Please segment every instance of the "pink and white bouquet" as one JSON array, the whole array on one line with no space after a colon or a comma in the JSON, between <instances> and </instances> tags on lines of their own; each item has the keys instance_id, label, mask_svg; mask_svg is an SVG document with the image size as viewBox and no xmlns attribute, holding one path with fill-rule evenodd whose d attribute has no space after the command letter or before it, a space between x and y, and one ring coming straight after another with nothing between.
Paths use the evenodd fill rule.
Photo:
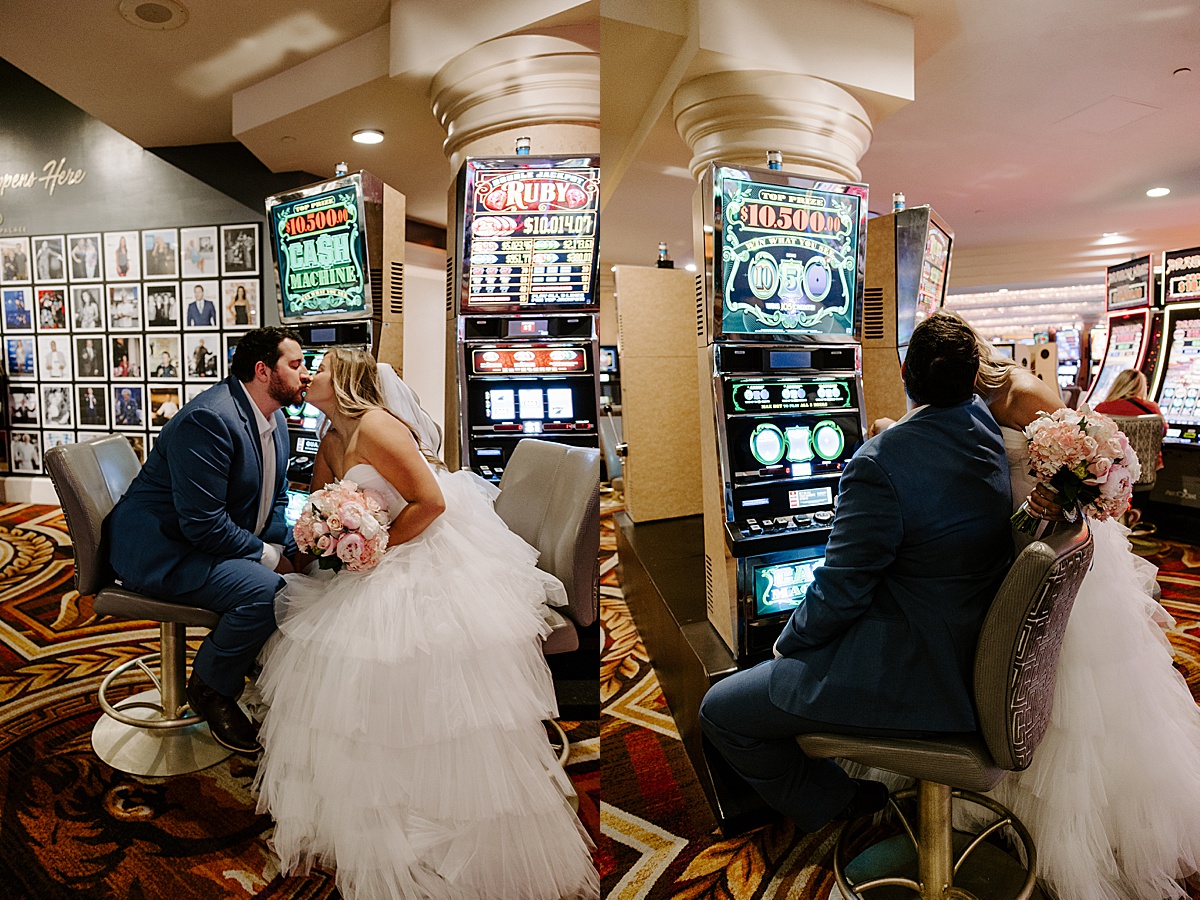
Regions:
<instances>
[{"instance_id":1,"label":"pink and white bouquet","mask_svg":"<svg viewBox=\"0 0 1200 900\"><path fill-rule=\"evenodd\" d=\"M1060 504L1068 510L1078 509L1099 520L1123 514L1129 506L1133 484L1141 474L1139 461L1127 438L1107 416L1093 411L1086 405L1079 410L1060 409L1051 414L1043 412L1025 428L1030 458L1030 472L1039 482L1053 489ZM1018 531L1032 534L1040 521L1030 513L1026 501L1011 518Z\"/></svg>"},{"instance_id":2,"label":"pink and white bouquet","mask_svg":"<svg viewBox=\"0 0 1200 900\"><path fill-rule=\"evenodd\" d=\"M387 548L389 539L387 512L376 497L360 489L355 482L342 479L310 494L294 527L293 532L298 548L317 557L320 567L338 570L343 566L352 571L366 571L377 565Z\"/></svg>"}]
</instances>

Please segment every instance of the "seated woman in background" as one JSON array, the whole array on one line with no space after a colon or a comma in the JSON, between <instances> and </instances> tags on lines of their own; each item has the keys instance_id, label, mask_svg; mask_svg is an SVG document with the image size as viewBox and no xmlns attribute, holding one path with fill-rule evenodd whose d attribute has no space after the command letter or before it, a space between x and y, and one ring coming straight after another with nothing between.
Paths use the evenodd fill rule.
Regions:
<instances>
[{"instance_id":1,"label":"seated woman in background","mask_svg":"<svg viewBox=\"0 0 1200 900\"><path fill-rule=\"evenodd\" d=\"M1145 375L1138 370L1128 369L1119 373L1114 380L1105 399L1093 408L1104 415L1132 416L1151 414L1163 417L1160 408L1154 401L1147 399L1148 386Z\"/></svg>"}]
</instances>

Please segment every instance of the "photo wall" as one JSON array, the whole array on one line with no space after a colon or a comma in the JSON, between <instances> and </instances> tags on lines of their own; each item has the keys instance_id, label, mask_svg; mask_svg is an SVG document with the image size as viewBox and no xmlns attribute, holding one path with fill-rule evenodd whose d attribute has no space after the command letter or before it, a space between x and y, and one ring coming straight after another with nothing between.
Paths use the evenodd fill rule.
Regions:
<instances>
[{"instance_id":1,"label":"photo wall","mask_svg":"<svg viewBox=\"0 0 1200 900\"><path fill-rule=\"evenodd\" d=\"M124 433L143 462L158 432L185 403L226 376L229 359L240 335L263 324L263 267L260 223L250 223L0 237L0 337L5 383L0 451L0 471L32 475L43 473L42 455L49 447L112 431Z\"/></svg>"}]
</instances>

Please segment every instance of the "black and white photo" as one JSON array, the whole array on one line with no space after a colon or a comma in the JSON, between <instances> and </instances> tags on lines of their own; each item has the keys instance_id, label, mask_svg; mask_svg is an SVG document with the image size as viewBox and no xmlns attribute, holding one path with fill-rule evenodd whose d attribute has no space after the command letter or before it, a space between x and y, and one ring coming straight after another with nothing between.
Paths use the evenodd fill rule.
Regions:
<instances>
[{"instance_id":1,"label":"black and white photo","mask_svg":"<svg viewBox=\"0 0 1200 900\"><path fill-rule=\"evenodd\" d=\"M203 380L216 381L220 376L219 356L220 344L218 335L186 334L184 338L184 353L187 377L190 380Z\"/></svg>"},{"instance_id":2,"label":"black and white photo","mask_svg":"<svg viewBox=\"0 0 1200 900\"><path fill-rule=\"evenodd\" d=\"M13 426L36 426L40 423L37 385L9 384L9 409L10 421Z\"/></svg>"},{"instance_id":3,"label":"black and white photo","mask_svg":"<svg viewBox=\"0 0 1200 900\"><path fill-rule=\"evenodd\" d=\"M70 385L52 385L42 384L40 391L42 418L42 425L46 428L55 427L59 428L70 427L74 425L71 397L72 389Z\"/></svg>"},{"instance_id":4,"label":"black and white photo","mask_svg":"<svg viewBox=\"0 0 1200 900\"><path fill-rule=\"evenodd\" d=\"M222 254L222 275L255 275L259 273L258 249L258 224L253 224L222 226L220 230Z\"/></svg>"},{"instance_id":5,"label":"black and white photo","mask_svg":"<svg viewBox=\"0 0 1200 900\"><path fill-rule=\"evenodd\" d=\"M107 368L105 354L106 338L102 335L78 335L73 338L74 344L75 377L80 380L102 380L106 378Z\"/></svg>"},{"instance_id":6,"label":"black and white photo","mask_svg":"<svg viewBox=\"0 0 1200 900\"><path fill-rule=\"evenodd\" d=\"M179 286L178 282L148 282L143 285L145 297L145 320L147 330L180 330L180 307Z\"/></svg>"},{"instance_id":7,"label":"black and white photo","mask_svg":"<svg viewBox=\"0 0 1200 900\"><path fill-rule=\"evenodd\" d=\"M72 329L76 332L104 332L104 304L102 303L103 289L102 285L86 285L70 287L70 320Z\"/></svg>"},{"instance_id":8,"label":"black and white photo","mask_svg":"<svg viewBox=\"0 0 1200 900\"><path fill-rule=\"evenodd\" d=\"M33 273L35 282L40 283L65 282L67 277L65 246L65 237L60 236L37 236L32 239Z\"/></svg>"},{"instance_id":9,"label":"black and white photo","mask_svg":"<svg viewBox=\"0 0 1200 900\"><path fill-rule=\"evenodd\" d=\"M71 282L97 282L103 280L103 272L101 264L101 251L102 241L100 233L89 233L87 234L71 234L67 236L68 260L68 267Z\"/></svg>"},{"instance_id":10,"label":"black and white photo","mask_svg":"<svg viewBox=\"0 0 1200 900\"><path fill-rule=\"evenodd\" d=\"M108 418L107 385L84 386L80 385L76 389L79 426L106 429L109 422Z\"/></svg>"},{"instance_id":11,"label":"black and white photo","mask_svg":"<svg viewBox=\"0 0 1200 900\"><path fill-rule=\"evenodd\" d=\"M38 473L43 472L41 457L40 434L36 432L13 432L11 436L11 472Z\"/></svg>"}]
</instances>

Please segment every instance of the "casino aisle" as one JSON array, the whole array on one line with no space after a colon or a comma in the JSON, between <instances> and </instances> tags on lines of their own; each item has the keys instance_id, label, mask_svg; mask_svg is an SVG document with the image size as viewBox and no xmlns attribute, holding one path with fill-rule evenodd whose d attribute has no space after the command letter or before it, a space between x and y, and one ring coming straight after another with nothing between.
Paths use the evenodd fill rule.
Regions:
<instances>
[{"instance_id":1,"label":"casino aisle","mask_svg":"<svg viewBox=\"0 0 1200 900\"><path fill-rule=\"evenodd\" d=\"M256 764L237 755L200 772L168 778L140 778L120 773L98 759L90 744L91 729L100 714L95 692L103 675L114 666L157 646L158 630L152 623L119 621L94 615L90 600L73 590L72 551L59 507L18 503L0 506L0 897L4 900L58 900L112 897L212 900L244 897L313 899L338 897L331 873L317 868L308 877L281 877L269 843L273 827L269 816L257 815L251 788ZM562 723L573 746L566 770L580 797L579 816L595 841L599 838L599 727L595 719ZM144 688L133 684L116 691L122 696Z\"/></svg>"},{"instance_id":2,"label":"casino aisle","mask_svg":"<svg viewBox=\"0 0 1200 900\"><path fill-rule=\"evenodd\" d=\"M797 834L790 821L778 817L727 840L720 834L688 756L625 598L615 558L606 559L601 611L604 639L601 673L602 838L599 857L604 895L612 900L714 900L731 897L752 900L825 900L833 888L832 847L843 825L833 823L813 834ZM1148 538L1137 539L1134 551L1158 566L1162 603L1178 623L1169 635L1177 666L1200 704L1200 546ZM611 511L606 509L603 521L606 551L616 552ZM1188 884L1188 897L1200 899L1200 882Z\"/></svg>"}]
</instances>

